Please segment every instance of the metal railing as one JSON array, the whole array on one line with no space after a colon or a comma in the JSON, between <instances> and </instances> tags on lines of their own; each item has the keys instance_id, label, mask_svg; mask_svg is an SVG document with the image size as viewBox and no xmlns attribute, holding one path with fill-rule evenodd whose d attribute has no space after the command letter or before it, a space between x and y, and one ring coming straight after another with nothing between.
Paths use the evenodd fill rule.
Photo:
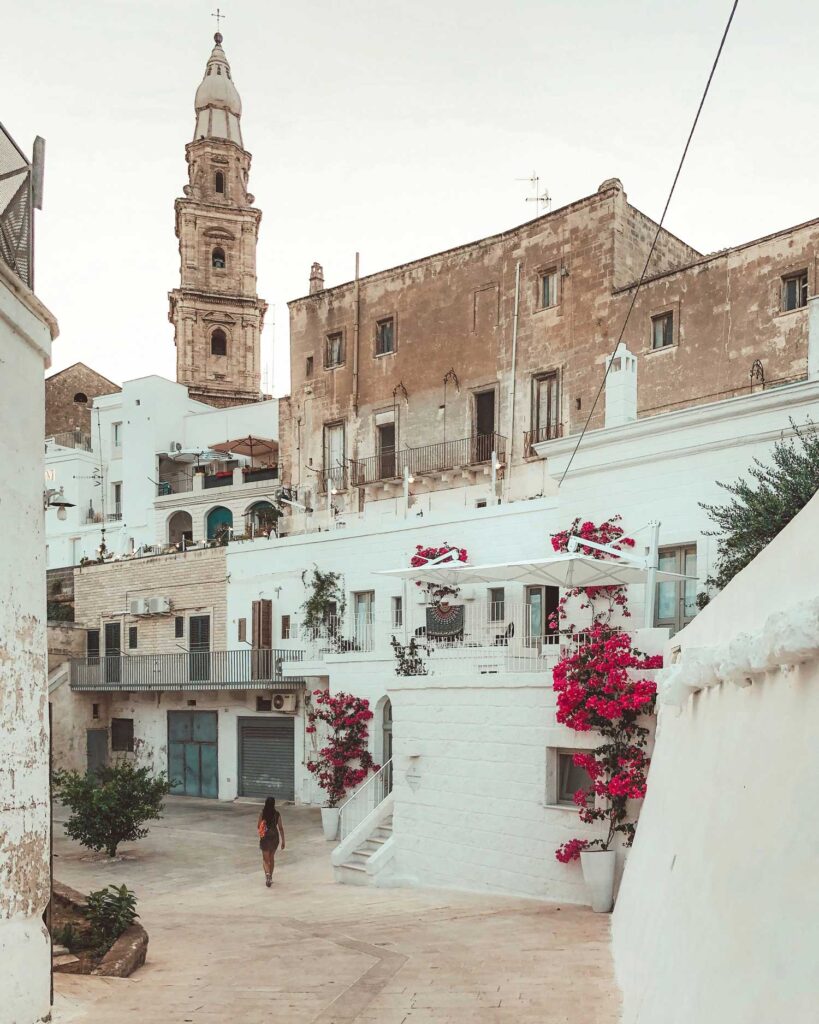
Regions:
<instances>
[{"instance_id":1,"label":"metal railing","mask_svg":"<svg viewBox=\"0 0 819 1024\"><path fill-rule=\"evenodd\" d=\"M349 617L327 616L323 624L317 627L302 628L301 637L305 650L305 655L308 660L322 660L326 654L350 654L371 652L374 648L374 625L372 621L359 620Z\"/></svg>"},{"instance_id":2,"label":"metal railing","mask_svg":"<svg viewBox=\"0 0 819 1024\"><path fill-rule=\"evenodd\" d=\"M147 654L116 654L70 659L70 683L73 690L174 690L241 689L301 682L298 677L282 675L282 662L303 660L303 652L299 650L261 649L248 648L240 650L206 651Z\"/></svg>"},{"instance_id":3,"label":"metal railing","mask_svg":"<svg viewBox=\"0 0 819 1024\"><path fill-rule=\"evenodd\" d=\"M551 424L524 432L524 458L528 458L536 456L534 449L535 444L563 437L563 423L557 423Z\"/></svg>"},{"instance_id":4,"label":"metal railing","mask_svg":"<svg viewBox=\"0 0 819 1024\"><path fill-rule=\"evenodd\" d=\"M157 486L157 495L160 497L174 494L187 493L193 491L193 472L179 471L175 475L160 480Z\"/></svg>"},{"instance_id":5,"label":"metal railing","mask_svg":"<svg viewBox=\"0 0 819 1024\"><path fill-rule=\"evenodd\" d=\"M403 472L403 466L399 466L400 454L394 449L389 449L376 455L350 461L350 473L353 486L362 486L384 480L399 479Z\"/></svg>"},{"instance_id":6,"label":"metal railing","mask_svg":"<svg viewBox=\"0 0 819 1024\"><path fill-rule=\"evenodd\" d=\"M392 769L393 763L391 758L340 806L340 839L344 840L386 797L392 790L393 773Z\"/></svg>"},{"instance_id":7,"label":"metal railing","mask_svg":"<svg viewBox=\"0 0 819 1024\"><path fill-rule=\"evenodd\" d=\"M326 495L328 488L328 481L331 490L338 491L346 490L348 486L348 477L347 468L343 466L325 467L322 468L319 484L319 492Z\"/></svg>"},{"instance_id":8,"label":"metal railing","mask_svg":"<svg viewBox=\"0 0 819 1024\"><path fill-rule=\"evenodd\" d=\"M203 488L206 489L228 486L232 486L234 482L232 470L214 474L204 474L203 484Z\"/></svg>"},{"instance_id":9,"label":"metal railing","mask_svg":"<svg viewBox=\"0 0 819 1024\"><path fill-rule=\"evenodd\" d=\"M445 441L423 446L407 447L402 450L386 450L376 455L349 461L352 486L363 486L381 481L400 479L405 468L414 476L430 475L451 470L490 462L494 451L501 463L505 459L506 437L496 433L475 435L452 441Z\"/></svg>"},{"instance_id":10,"label":"metal railing","mask_svg":"<svg viewBox=\"0 0 819 1024\"><path fill-rule=\"evenodd\" d=\"M35 195L36 180L41 180L43 141L38 138L34 145L34 163L28 160L2 125L0 123L0 258L30 289L34 288L33 249L33 210L36 205L40 209L39 197Z\"/></svg>"},{"instance_id":11,"label":"metal railing","mask_svg":"<svg viewBox=\"0 0 819 1024\"><path fill-rule=\"evenodd\" d=\"M58 432L46 438L46 442L51 442L59 446L69 448L91 452L92 450L92 444L91 437L78 429L73 430Z\"/></svg>"},{"instance_id":12,"label":"metal railing","mask_svg":"<svg viewBox=\"0 0 819 1024\"><path fill-rule=\"evenodd\" d=\"M117 521L122 519L122 507L120 502L115 502L112 511L107 513L106 516L107 520L112 521Z\"/></svg>"}]
</instances>

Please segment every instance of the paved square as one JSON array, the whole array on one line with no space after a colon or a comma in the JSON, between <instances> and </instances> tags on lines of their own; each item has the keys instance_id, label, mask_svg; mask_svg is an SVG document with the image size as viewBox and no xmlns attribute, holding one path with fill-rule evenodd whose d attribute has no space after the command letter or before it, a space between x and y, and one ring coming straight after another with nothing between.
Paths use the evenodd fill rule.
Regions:
<instances>
[{"instance_id":1,"label":"paved square","mask_svg":"<svg viewBox=\"0 0 819 1024\"><path fill-rule=\"evenodd\" d=\"M503 897L431 890L377 889L334 884L317 809L282 807L288 846L278 857L273 888L266 889L254 833L259 807L171 797L164 820L153 825L148 839L122 848L123 858L111 864L66 839L55 824L55 878L85 892L109 883L127 883L138 894L141 919L151 938L146 966L129 979L102 979L57 975L56 1024L111 1024L115 1021L166 1024L281 1021L294 1024L614 1024L619 1015L619 994L613 978L608 941L609 918L585 909Z\"/></svg>"}]
</instances>

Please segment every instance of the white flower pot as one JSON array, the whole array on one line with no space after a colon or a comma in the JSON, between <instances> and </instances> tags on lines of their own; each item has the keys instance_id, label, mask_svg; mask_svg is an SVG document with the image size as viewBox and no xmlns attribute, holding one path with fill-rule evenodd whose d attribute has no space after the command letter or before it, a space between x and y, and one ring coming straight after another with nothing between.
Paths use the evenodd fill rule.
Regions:
<instances>
[{"instance_id":1,"label":"white flower pot","mask_svg":"<svg viewBox=\"0 0 819 1024\"><path fill-rule=\"evenodd\" d=\"M337 837L339 825L340 809L336 807L321 807L321 813L322 825L325 839L329 841L334 841Z\"/></svg>"},{"instance_id":2,"label":"white flower pot","mask_svg":"<svg viewBox=\"0 0 819 1024\"><path fill-rule=\"evenodd\" d=\"M583 876L590 895L593 912L602 913L609 913L613 906L613 902L616 856L615 851L590 850L581 852L580 856Z\"/></svg>"}]
</instances>

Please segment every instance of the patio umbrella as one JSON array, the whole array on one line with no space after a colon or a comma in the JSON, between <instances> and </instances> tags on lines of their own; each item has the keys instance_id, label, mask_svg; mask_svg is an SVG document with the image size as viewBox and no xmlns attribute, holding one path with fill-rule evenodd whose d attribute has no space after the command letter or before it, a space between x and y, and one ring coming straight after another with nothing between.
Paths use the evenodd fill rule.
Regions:
<instances>
[{"instance_id":1,"label":"patio umbrella","mask_svg":"<svg viewBox=\"0 0 819 1024\"><path fill-rule=\"evenodd\" d=\"M249 457L252 461L256 458L274 455L278 455L279 446L278 441L251 435L209 446L214 451Z\"/></svg>"}]
</instances>

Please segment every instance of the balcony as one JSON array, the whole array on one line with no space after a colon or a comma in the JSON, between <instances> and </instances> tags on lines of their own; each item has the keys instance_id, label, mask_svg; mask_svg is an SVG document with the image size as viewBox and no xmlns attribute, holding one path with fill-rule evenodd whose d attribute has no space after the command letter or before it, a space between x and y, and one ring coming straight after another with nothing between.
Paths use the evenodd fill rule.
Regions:
<instances>
[{"instance_id":1,"label":"balcony","mask_svg":"<svg viewBox=\"0 0 819 1024\"><path fill-rule=\"evenodd\" d=\"M535 444L563 437L563 423L551 424L524 432L524 458L533 458L537 457L537 453L534 448Z\"/></svg>"},{"instance_id":2,"label":"balcony","mask_svg":"<svg viewBox=\"0 0 819 1024\"><path fill-rule=\"evenodd\" d=\"M407 447L400 451L386 450L376 455L357 460L350 460L350 475L352 485L358 487L400 479L406 469L414 477L435 475L490 463L494 452L501 464L505 459L506 438L499 433L474 435L462 439L415 447Z\"/></svg>"},{"instance_id":3,"label":"balcony","mask_svg":"<svg viewBox=\"0 0 819 1024\"><path fill-rule=\"evenodd\" d=\"M75 429L68 431L58 432L46 438L46 441L62 447L89 452L93 451L91 437L80 430Z\"/></svg>"},{"instance_id":4,"label":"balcony","mask_svg":"<svg viewBox=\"0 0 819 1024\"><path fill-rule=\"evenodd\" d=\"M70 659L70 684L73 691L159 691L291 688L300 687L303 680L296 676L283 677L282 662L302 662L305 654L302 650L258 650L249 648L239 650L215 651L199 651L153 654L111 655Z\"/></svg>"}]
</instances>

